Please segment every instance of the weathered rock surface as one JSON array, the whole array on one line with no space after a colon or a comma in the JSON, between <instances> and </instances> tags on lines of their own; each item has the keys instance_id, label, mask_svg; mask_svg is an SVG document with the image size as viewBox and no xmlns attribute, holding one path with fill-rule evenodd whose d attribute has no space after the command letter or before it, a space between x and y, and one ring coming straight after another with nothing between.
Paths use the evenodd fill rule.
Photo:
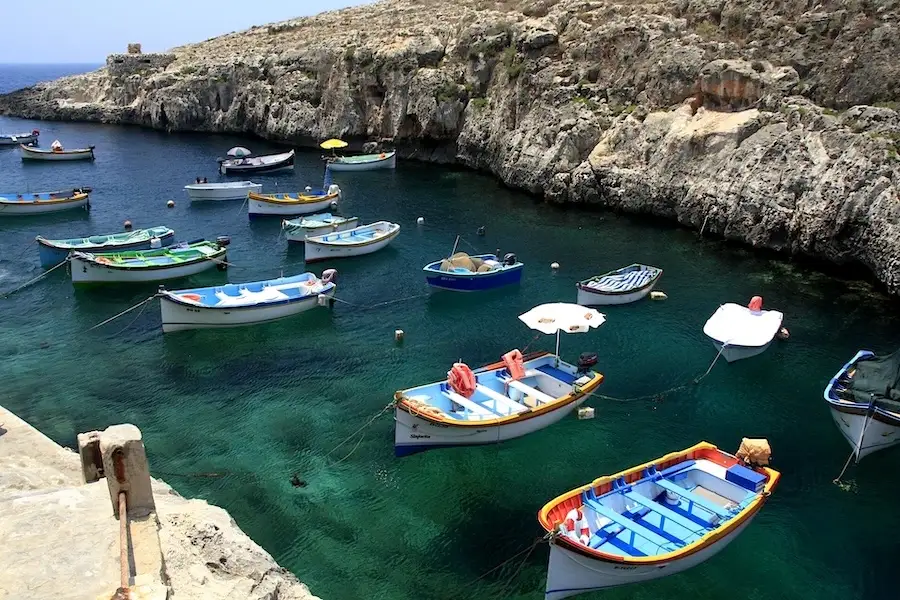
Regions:
<instances>
[{"instance_id":1,"label":"weathered rock surface","mask_svg":"<svg viewBox=\"0 0 900 600\"><path fill-rule=\"evenodd\" d=\"M0 530L1 600L51 597L60 600L109 597L119 584L119 525L113 516L106 481L82 485L79 455L54 443L15 415L0 407ZM294 575L278 566L274 559L240 530L225 510L202 501L182 498L163 482L152 481L158 519L158 533L171 599L201 600L318 600ZM133 541L138 539L134 528L155 525L134 520L131 525ZM135 562L140 558L135 547Z\"/></svg>"},{"instance_id":2,"label":"weathered rock surface","mask_svg":"<svg viewBox=\"0 0 900 600\"><path fill-rule=\"evenodd\" d=\"M0 111L29 117L131 123L163 129L252 133L301 145L337 135L357 141L391 138L405 156L428 161L458 163L497 174L506 183L555 201L602 205L621 210L664 216L727 238L788 253L865 266L893 292L900 292L900 239L896 236L900 166L900 118L895 110L900 97L900 0L824 0L816 4L791 0L634 0L625 2L570 0L384 0L372 5L259 27L172 50L173 61L107 69L30 88L0 98Z\"/></svg>"}]
</instances>

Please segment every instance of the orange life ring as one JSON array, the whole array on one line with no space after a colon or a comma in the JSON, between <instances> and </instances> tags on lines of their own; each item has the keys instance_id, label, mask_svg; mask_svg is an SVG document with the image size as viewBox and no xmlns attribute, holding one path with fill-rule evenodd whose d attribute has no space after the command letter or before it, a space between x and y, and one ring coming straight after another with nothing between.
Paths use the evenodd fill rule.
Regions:
<instances>
[{"instance_id":1,"label":"orange life ring","mask_svg":"<svg viewBox=\"0 0 900 600\"><path fill-rule=\"evenodd\" d=\"M569 511L564 522L560 527L565 529L564 535L574 541L578 541L587 546L590 540L590 531L588 523L581 509L576 508Z\"/></svg>"},{"instance_id":2,"label":"orange life ring","mask_svg":"<svg viewBox=\"0 0 900 600\"><path fill-rule=\"evenodd\" d=\"M380 156L381 160L382 159L386 158L386 154L385 153L381 153Z\"/></svg>"},{"instance_id":3,"label":"orange life ring","mask_svg":"<svg viewBox=\"0 0 900 600\"><path fill-rule=\"evenodd\" d=\"M760 296L754 296L751 300L748 306L749 309L754 312L758 312L762 310L763 302L763 298Z\"/></svg>"}]
</instances>

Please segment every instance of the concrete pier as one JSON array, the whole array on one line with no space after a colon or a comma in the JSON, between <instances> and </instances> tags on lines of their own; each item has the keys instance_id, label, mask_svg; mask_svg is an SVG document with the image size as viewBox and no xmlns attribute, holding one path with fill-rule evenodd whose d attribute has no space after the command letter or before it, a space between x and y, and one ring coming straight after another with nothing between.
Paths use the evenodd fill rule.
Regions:
<instances>
[{"instance_id":1,"label":"concrete pier","mask_svg":"<svg viewBox=\"0 0 900 600\"><path fill-rule=\"evenodd\" d=\"M195 600L318 600L309 590L239 529L227 512L204 501L184 499L163 482L151 479L139 430L132 425L114 426L103 432L88 432L78 436L80 455L61 447L5 408L0 406L0 600L51 598L55 600L112 599L126 577L130 600L190 599ZM125 491L127 540L123 551L119 507L120 491Z\"/></svg>"}]
</instances>

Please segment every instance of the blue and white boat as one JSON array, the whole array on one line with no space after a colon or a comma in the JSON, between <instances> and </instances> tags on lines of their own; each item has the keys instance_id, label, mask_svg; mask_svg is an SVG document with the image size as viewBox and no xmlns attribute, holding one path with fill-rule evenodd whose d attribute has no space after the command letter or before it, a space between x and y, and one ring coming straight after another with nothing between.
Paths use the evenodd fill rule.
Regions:
<instances>
[{"instance_id":1,"label":"blue and white boat","mask_svg":"<svg viewBox=\"0 0 900 600\"><path fill-rule=\"evenodd\" d=\"M336 258L364 255L372 253L386 247L399 234L400 228L399 224L383 221L373 223L339 232L307 237L304 241L305 259L306 263Z\"/></svg>"},{"instance_id":2,"label":"blue and white boat","mask_svg":"<svg viewBox=\"0 0 900 600\"><path fill-rule=\"evenodd\" d=\"M282 220L282 229L288 242L303 242L308 237L348 230L358 226L359 217L344 217L327 213L320 213L291 220Z\"/></svg>"},{"instance_id":3,"label":"blue and white boat","mask_svg":"<svg viewBox=\"0 0 900 600\"><path fill-rule=\"evenodd\" d=\"M171 332L192 329L233 327L268 322L295 315L319 306L329 306L336 287L333 281L336 271L329 269L324 271L321 278L308 272L293 276L254 282L219 286L168 291L161 288L159 294L160 298L163 332Z\"/></svg>"},{"instance_id":4,"label":"blue and white boat","mask_svg":"<svg viewBox=\"0 0 900 600\"><path fill-rule=\"evenodd\" d=\"M0 193L0 216L21 216L57 212L70 209L86 207L89 203L89 196L92 188L77 188L73 190L35 193Z\"/></svg>"},{"instance_id":5,"label":"blue and white boat","mask_svg":"<svg viewBox=\"0 0 900 600\"><path fill-rule=\"evenodd\" d=\"M495 254L485 254L471 256L463 252L452 252L449 257L426 265L423 269L429 286L440 289L467 292L488 290L520 282L524 265L511 253L506 254L501 262Z\"/></svg>"},{"instance_id":6,"label":"blue and white boat","mask_svg":"<svg viewBox=\"0 0 900 600\"><path fill-rule=\"evenodd\" d=\"M849 362L845 364L831 380L825 389L824 396L836 425L852 447L857 461L876 451L900 444L900 351L879 357L869 350L860 350Z\"/></svg>"},{"instance_id":7,"label":"blue and white boat","mask_svg":"<svg viewBox=\"0 0 900 600\"><path fill-rule=\"evenodd\" d=\"M395 456L404 456L431 449L496 443L526 435L557 422L580 406L603 381L603 375L586 368L580 368L562 361L553 353L540 352L522 357L520 377L514 378L506 360L472 370L458 362L448 374L448 379L395 392ZM465 396L455 390L449 382L453 372L460 369L471 374L469 395Z\"/></svg>"},{"instance_id":8,"label":"blue and white boat","mask_svg":"<svg viewBox=\"0 0 900 600\"><path fill-rule=\"evenodd\" d=\"M41 265L46 268L52 267L66 260L70 252L77 251L96 253L101 252L113 252L123 250L138 250L163 247L171 244L174 239L174 230L164 226L149 228L113 234L98 235L82 238L55 240L46 239L41 236L35 237L38 243Z\"/></svg>"},{"instance_id":9,"label":"blue and white boat","mask_svg":"<svg viewBox=\"0 0 900 600\"><path fill-rule=\"evenodd\" d=\"M657 267L640 264L633 264L616 270L581 281L576 284L577 292L577 304L588 306L597 305L611 305L631 303L648 295L655 286L662 274L662 270Z\"/></svg>"}]
</instances>

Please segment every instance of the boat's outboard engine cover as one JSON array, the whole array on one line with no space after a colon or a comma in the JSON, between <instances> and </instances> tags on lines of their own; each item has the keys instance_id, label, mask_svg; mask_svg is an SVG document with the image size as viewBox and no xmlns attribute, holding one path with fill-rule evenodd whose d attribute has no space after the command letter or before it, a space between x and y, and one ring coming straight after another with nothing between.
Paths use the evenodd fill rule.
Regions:
<instances>
[{"instance_id":1,"label":"boat's outboard engine cover","mask_svg":"<svg viewBox=\"0 0 900 600\"><path fill-rule=\"evenodd\" d=\"M588 371L598 363L598 355L594 352L586 352L581 354L580 354L577 365L579 373L585 373Z\"/></svg>"},{"instance_id":2,"label":"boat's outboard engine cover","mask_svg":"<svg viewBox=\"0 0 900 600\"><path fill-rule=\"evenodd\" d=\"M515 264L517 262L517 258L515 254L513 253L507 253L504 257L503 261L505 265L511 266Z\"/></svg>"}]
</instances>

